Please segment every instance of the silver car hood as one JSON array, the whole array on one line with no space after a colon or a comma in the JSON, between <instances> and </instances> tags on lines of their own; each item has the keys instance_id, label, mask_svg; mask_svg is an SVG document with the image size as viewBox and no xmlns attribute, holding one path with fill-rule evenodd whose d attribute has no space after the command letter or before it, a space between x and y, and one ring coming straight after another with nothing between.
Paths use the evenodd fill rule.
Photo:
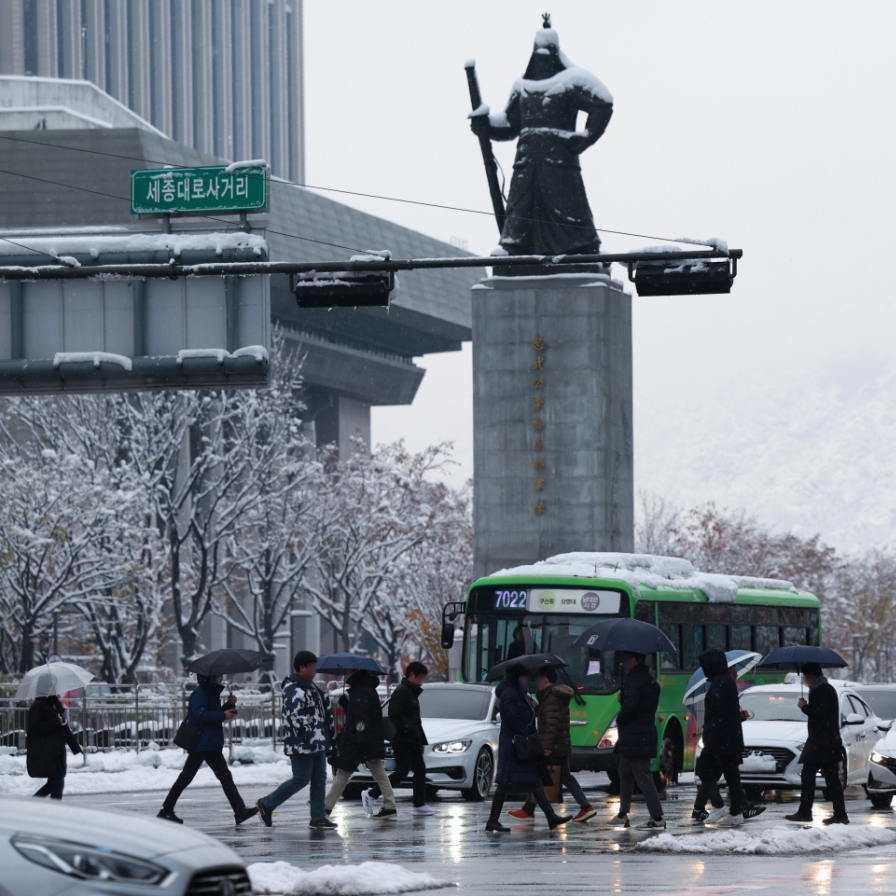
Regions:
<instances>
[{"instance_id":1,"label":"silver car hood","mask_svg":"<svg viewBox=\"0 0 896 896\"><path fill-rule=\"evenodd\" d=\"M1 796L0 801L0 835L26 834L63 840L109 849L140 858L148 859L186 850L206 851L210 847L214 847L221 863L232 862L242 866L242 860L220 842L185 825L178 825L168 821L146 817L130 812L119 812L76 807L53 800L43 800Z\"/></svg>"},{"instance_id":2,"label":"silver car hood","mask_svg":"<svg viewBox=\"0 0 896 896\"><path fill-rule=\"evenodd\" d=\"M493 729L497 735L498 727L492 723L484 720L465 720L433 718L422 718L422 723L426 737L431 745L448 741L468 738L486 729Z\"/></svg>"}]
</instances>

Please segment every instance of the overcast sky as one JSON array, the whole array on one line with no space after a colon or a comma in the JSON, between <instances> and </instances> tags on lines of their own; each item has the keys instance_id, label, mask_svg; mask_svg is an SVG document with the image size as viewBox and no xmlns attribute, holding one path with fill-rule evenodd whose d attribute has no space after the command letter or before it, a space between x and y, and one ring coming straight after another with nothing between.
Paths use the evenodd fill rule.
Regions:
<instances>
[{"instance_id":1,"label":"overcast sky","mask_svg":"<svg viewBox=\"0 0 896 896\"><path fill-rule=\"evenodd\" d=\"M893 364L896 316L891 255L896 239L894 220L894 115L896 3L800 2L701 3L492 0L438 2L332 2L305 0L307 182L316 185L488 211L489 199L478 144L469 131L465 60L475 57L484 99L494 110L503 108L513 81L523 73L544 8L549 8L565 54L600 78L615 95L614 116L603 138L582 156L584 178L597 227L646 234L650 239L602 233L605 250L620 251L655 244L658 236L722 237L745 252L731 296L634 299L636 487L667 493L685 503L711 498L759 510L766 522L843 539L835 524L821 521L819 505L777 512L767 468L753 495L748 481L729 493L717 479L710 490L687 457L690 442L717 442L722 464L732 436L713 431L714 407L726 421L749 413L737 438L776 439L756 395L776 403L776 419L799 420L805 390L823 379L826 389L857 388ZM426 357L417 362L429 370L413 407L374 410L374 441L405 437L413 447L448 438L456 441L460 476L473 473L470 346L463 353ZM329 194L349 204L442 239L465 239L471 251L488 254L498 241L493 217ZM790 436L774 463L782 465L780 488L800 474L801 455L815 447ZM852 439L850 451L831 461L837 466L862 466ZM497 144L499 160L509 175L515 144ZM872 437L868 452L882 450Z\"/></svg>"}]
</instances>

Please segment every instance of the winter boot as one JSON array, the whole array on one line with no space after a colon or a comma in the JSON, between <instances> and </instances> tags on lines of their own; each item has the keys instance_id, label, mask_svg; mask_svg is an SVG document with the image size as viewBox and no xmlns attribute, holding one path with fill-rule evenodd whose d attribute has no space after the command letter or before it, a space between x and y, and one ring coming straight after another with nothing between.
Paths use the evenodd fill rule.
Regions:
<instances>
[{"instance_id":1,"label":"winter boot","mask_svg":"<svg viewBox=\"0 0 896 896\"><path fill-rule=\"evenodd\" d=\"M559 826L564 825L572 820L572 816L559 816L554 810L544 790L542 789L535 792L534 795L537 803L545 815L548 821L550 830L553 830Z\"/></svg>"},{"instance_id":2,"label":"winter boot","mask_svg":"<svg viewBox=\"0 0 896 896\"><path fill-rule=\"evenodd\" d=\"M510 832L510 828L502 825L499 819L505 802L505 793L498 791L493 798L490 815L485 828L487 832L498 833Z\"/></svg>"}]
</instances>

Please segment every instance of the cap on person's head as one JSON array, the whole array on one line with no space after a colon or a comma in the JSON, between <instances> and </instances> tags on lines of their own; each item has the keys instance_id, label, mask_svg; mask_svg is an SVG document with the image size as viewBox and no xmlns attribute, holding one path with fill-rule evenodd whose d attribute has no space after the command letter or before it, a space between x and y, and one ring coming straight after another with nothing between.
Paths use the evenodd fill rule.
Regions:
<instances>
[{"instance_id":1,"label":"cap on person's head","mask_svg":"<svg viewBox=\"0 0 896 896\"><path fill-rule=\"evenodd\" d=\"M803 674L815 677L820 677L822 674L822 670L819 664L812 662L813 663L808 663L803 666Z\"/></svg>"}]
</instances>

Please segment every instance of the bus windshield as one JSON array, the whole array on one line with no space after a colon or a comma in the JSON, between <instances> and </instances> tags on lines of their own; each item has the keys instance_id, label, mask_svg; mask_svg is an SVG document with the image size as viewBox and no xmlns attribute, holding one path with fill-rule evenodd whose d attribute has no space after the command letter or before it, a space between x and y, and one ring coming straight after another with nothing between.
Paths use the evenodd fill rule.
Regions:
<instances>
[{"instance_id":1,"label":"bus windshield","mask_svg":"<svg viewBox=\"0 0 896 896\"><path fill-rule=\"evenodd\" d=\"M590 694L611 694L619 689L621 682L621 656L613 652L600 652L585 648L573 648L573 643L585 630L597 622L599 618L562 614L528 614L524 616L502 616L484 613L467 616L467 647L464 677L469 682L483 681L492 666L505 660L538 653L554 653L567 662L569 666L564 670L578 691Z\"/></svg>"},{"instance_id":2,"label":"bus windshield","mask_svg":"<svg viewBox=\"0 0 896 896\"><path fill-rule=\"evenodd\" d=\"M792 721L807 722L807 717L799 708L797 702L799 695L794 692L773 692L748 690L740 696L740 707L752 714L750 718L759 721Z\"/></svg>"}]
</instances>

